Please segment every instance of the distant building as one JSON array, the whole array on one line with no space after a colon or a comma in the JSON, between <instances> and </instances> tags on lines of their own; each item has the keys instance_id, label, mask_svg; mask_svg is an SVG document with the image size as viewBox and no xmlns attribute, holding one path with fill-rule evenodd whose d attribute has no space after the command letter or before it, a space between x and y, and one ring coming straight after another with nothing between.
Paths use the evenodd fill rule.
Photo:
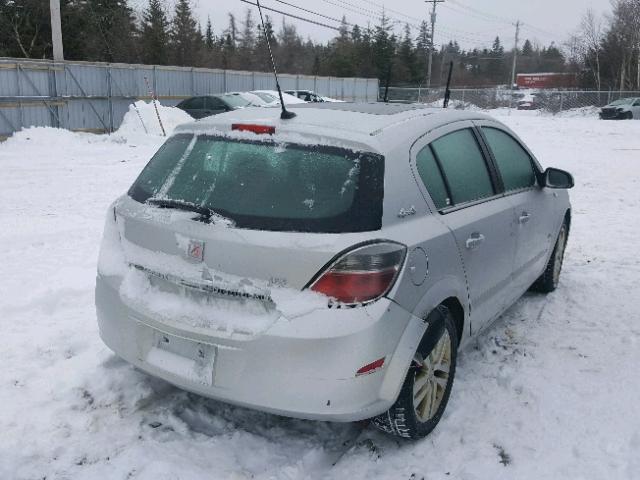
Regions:
<instances>
[{"instance_id":1,"label":"distant building","mask_svg":"<svg viewBox=\"0 0 640 480\"><path fill-rule=\"evenodd\" d=\"M517 74L517 78L516 83L519 88L534 88L538 89L553 88L576 88L578 85L577 75L572 73L529 73L525 74Z\"/></svg>"}]
</instances>

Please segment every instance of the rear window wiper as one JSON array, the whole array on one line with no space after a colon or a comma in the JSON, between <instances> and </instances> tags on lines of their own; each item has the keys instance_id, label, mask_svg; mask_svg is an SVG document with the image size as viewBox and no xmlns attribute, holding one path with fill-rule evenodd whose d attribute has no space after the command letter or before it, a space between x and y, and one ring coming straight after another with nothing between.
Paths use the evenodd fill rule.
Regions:
<instances>
[{"instance_id":1,"label":"rear window wiper","mask_svg":"<svg viewBox=\"0 0 640 480\"><path fill-rule=\"evenodd\" d=\"M233 221L224 215L210 208L179 200L154 198L148 198L146 203L162 208L169 208L193 212L199 214L203 219L215 223L219 222L234 225Z\"/></svg>"}]
</instances>

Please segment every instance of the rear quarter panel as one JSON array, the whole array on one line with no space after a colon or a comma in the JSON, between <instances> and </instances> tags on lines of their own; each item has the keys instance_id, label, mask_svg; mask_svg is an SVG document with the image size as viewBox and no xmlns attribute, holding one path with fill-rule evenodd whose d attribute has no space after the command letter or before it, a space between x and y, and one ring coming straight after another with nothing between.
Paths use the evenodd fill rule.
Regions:
<instances>
[{"instance_id":1,"label":"rear quarter panel","mask_svg":"<svg viewBox=\"0 0 640 480\"><path fill-rule=\"evenodd\" d=\"M423 196L414 177L411 167L410 149L412 142L403 143L398 148L385 153L385 192L383 222L381 237L399 242L407 246L408 255L399 278L388 296L405 309L418 318L423 318L446 298L455 297L460 301L465 312L465 337L468 333L468 296L465 275L455 241L449 229L439 219ZM426 255L427 271L423 278L419 271L424 265L412 265L411 252L419 247ZM415 211L412 215L399 216L401 209ZM421 277L415 279L417 273Z\"/></svg>"}]
</instances>

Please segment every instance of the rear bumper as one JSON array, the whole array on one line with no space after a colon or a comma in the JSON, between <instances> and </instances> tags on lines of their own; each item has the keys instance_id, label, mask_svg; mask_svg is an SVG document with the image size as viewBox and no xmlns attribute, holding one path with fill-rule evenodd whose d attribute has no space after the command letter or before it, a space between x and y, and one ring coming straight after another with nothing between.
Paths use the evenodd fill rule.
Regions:
<instances>
[{"instance_id":1,"label":"rear bumper","mask_svg":"<svg viewBox=\"0 0 640 480\"><path fill-rule=\"evenodd\" d=\"M329 309L317 310L290 321L281 317L266 333L238 338L223 338L212 333L160 322L135 311L119 298L117 278L98 275L96 285L96 307L101 339L118 355L142 370L186 390L241 406L292 417L333 421L356 421L372 417L385 411L395 402L412 357L426 327L425 323L388 299L382 299L365 307L349 309ZM384 367L368 375L356 376L356 371L363 366L384 357Z\"/></svg>"}]
</instances>

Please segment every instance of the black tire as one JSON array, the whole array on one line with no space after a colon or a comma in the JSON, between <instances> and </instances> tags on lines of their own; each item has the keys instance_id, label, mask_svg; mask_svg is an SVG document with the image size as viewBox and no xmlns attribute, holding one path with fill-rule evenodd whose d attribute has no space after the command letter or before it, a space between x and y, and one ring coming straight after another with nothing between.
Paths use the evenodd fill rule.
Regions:
<instances>
[{"instance_id":1,"label":"black tire","mask_svg":"<svg viewBox=\"0 0 640 480\"><path fill-rule=\"evenodd\" d=\"M627 112L624 118L628 120L632 120L633 118L633 113L631 112Z\"/></svg>"},{"instance_id":2,"label":"black tire","mask_svg":"<svg viewBox=\"0 0 640 480\"><path fill-rule=\"evenodd\" d=\"M419 345L413 362L408 371L403 385L397 400L389 410L373 419L373 424L382 431L405 438L418 439L426 436L438 425L449 399L455 374L458 344L458 335L454 317L446 306L441 305L426 318L429 326ZM448 363L448 374L444 388L439 389L435 382L431 384L435 399L440 391L440 402L434 414L427 419L421 419L417 411L423 403L420 403L418 407L414 407L414 384L421 374L426 375L424 367L418 363L418 358L427 360L440 344L440 339L444 342L449 342L450 356ZM434 379L443 377L438 377L436 369L434 375ZM425 395L423 402L428 399Z\"/></svg>"},{"instance_id":3,"label":"black tire","mask_svg":"<svg viewBox=\"0 0 640 480\"><path fill-rule=\"evenodd\" d=\"M543 273L532 286L531 290L543 293L550 293L556 290L558 284L564 258L564 254L568 238L569 230L566 220L562 226L557 238L552 254Z\"/></svg>"}]
</instances>

